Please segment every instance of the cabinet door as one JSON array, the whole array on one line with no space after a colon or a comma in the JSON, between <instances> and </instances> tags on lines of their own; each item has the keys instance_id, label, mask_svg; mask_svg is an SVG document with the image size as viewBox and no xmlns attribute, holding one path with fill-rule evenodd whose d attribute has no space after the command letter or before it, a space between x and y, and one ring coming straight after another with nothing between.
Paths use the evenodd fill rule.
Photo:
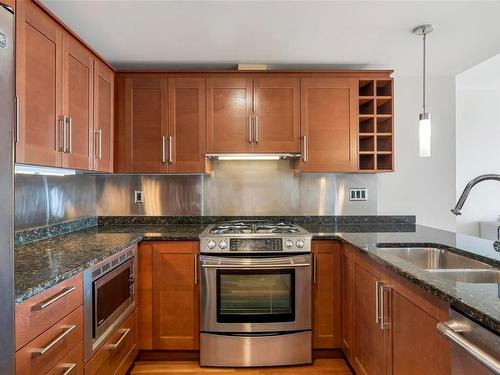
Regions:
<instances>
[{"instance_id":1,"label":"cabinet door","mask_svg":"<svg viewBox=\"0 0 500 375\"><path fill-rule=\"evenodd\" d=\"M296 78L257 78L254 82L254 113L255 117L254 128L254 151L263 153L270 152L295 153L300 151L300 95L299 80Z\"/></svg>"},{"instance_id":2,"label":"cabinet door","mask_svg":"<svg viewBox=\"0 0 500 375\"><path fill-rule=\"evenodd\" d=\"M208 152L214 153L231 152L248 152L252 151L252 140L250 118L252 111L252 79L246 78L208 78L207 83L207 144Z\"/></svg>"},{"instance_id":3,"label":"cabinet door","mask_svg":"<svg viewBox=\"0 0 500 375\"><path fill-rule=\"evenodd\" d=\"M59 130L59 117L62 113L61 83L62 75L62 31L55 23L30 1L19 1L17 5L16 20L16 91L20 101L20 121L16 147L16 162L60 167L61 161Z\"/></svg>"},{"instance_id":4,"label":"cabinet door","mask_svg":"<svg viewBox=\"0 0 500 375\"><path fill-rule=\"evenodd\" d=\"M94 77L93 68L93 58L90 52L71 36L64 33L63 44L63 112L65 116L65 122L63 125L63 150L62 163L63 167L86 170L92 169L93 165L93 81Z\"/></svg>"},{"instance_id":5,"label":"cabinet door","mask_svg":"<svg viewBox=\"0 0 500 375\"><path fill-rule=\"evenodd\" d=\"M150 173L167 172L167 80L160 78L135 78L125 80L125 117L127 146L126 155L128 172L139 172Z\"/></svg>"},{"instance_id":6,"label":"cabinet door","mask_svg":"<svg viewBox=\"0 0 500 375\"><path fill-rule=\"evenodd\" d=\"M169 130L168 134L170 138L169 172L205 172L205 167L206 138L205 123L206 114L205 111L205 78L170 78L168 82Z\"/></svg>"},{"instance_id":7,"label":"cabinet door","mask_svg":"<svg viewBox=\"0 0 500 375\"><path fill-rule=\"evenodd\" d=\"M114 82L114 72L99 60L95 59L94 62L94 170L102 172L113 172L113 143L114 139L113 132Z\"/></svg>"},{"instance_id":8,"label":"cabinet door","mask_svg":"<svg viewBox=\"0 0 500 375\"><path fill-rule=\"evenodd\" d=\"M450 349L449 342L436 329L437 324L448 319L448 305L425 292L417 289L406 280L403 280L395 275L390 290L391 310L387 312L392 342L391 360L392 374L397 375L415 375L419 374L440 375L450 375Z\"/></svg>"},{"instance_id":9,"label":"cabinet door","mask_svg":"<svg viewBox=\"0 0 500 375\"><path fill-rule=\"evenodd\" d=\"M357 116L357 80L345 78L304 78L301 82L301 129L303 140L300 172L353 172L357 170L357 126L356 122Z\"/></svg>"},{"instance_id":10,"label":"cabinet door","mask_svg":"<svg viewBox=\"0 0 500 375\"><path fill-rule=\"evenodd\" d=\"M314 261L314 271L312 297L312 310L313 314L312 325L312 344L314 349L337 348L341 348L340 299L340 244L336 241L314 241L312 246Z\"/></svg>"},{"instance_id":11,"label":"cabinet door","mask_svg":"<svg viewBox=\"0 0 500 375\"><path fill-rule=\"evenodd\" d=\"M354 276L353 280L354 286L354 365L357 374L376 375L381 375L386 374L386 330L382 330L376 318L378 311L377 293L378 293L377 282L379 278L374 270L369 263L361 263L356 260L354 264Z\"/></svg>"},{"instance_id":12,"label":"cabinet door","mask_svg":"<svg viewBox=\"0 0 500 375\"><path fill-rule=\"evenodd\" d=\"M342 349L347 358L351 362L353 362L353 315L353 264L352 257L350 253L351 249L347 246L342 246L341 255L341 314L342 330Z\"/></svg>"},{"instance_id":13,"label":"cabinet door","mask_svg":"<svg viewBox=\"0 0 500 375\"><path fill-rule=\"evenodd\" d=\"M198 242L154 242L153 266L153 349L188 350L197 350L199 346L199 301L197 265L198 259Z\"/></svg>"}]
</instances>

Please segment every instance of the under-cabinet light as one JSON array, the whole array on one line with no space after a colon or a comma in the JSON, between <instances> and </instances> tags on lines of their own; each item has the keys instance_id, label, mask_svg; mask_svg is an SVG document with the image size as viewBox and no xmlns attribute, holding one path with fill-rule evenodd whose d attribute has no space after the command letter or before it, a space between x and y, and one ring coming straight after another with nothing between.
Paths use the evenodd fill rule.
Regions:
<instances>
[{"instance_id":1,"label":"under-cabinet light","mask_svg":"<svg viewBox=\"0 0 500 375\"><path fill-rule=\"evenodd\" d=\"M15 174L41 175L48 176L59 176L76 175L76 170L70 169L57 168L40 166L30 165L19 165L15 164Z\"/></svg>"},{"instance_id":2,"label":"under-cabinet light","mask_svg":"<svg viewBox=\"0 0 500 375\"><path fill-rule=\"evenodd\" d=\"M210 159L216 159L224 161L227 160L251 161L260 160L278 160L296 158L300 157L300 154L207 154L206 157Z\"/></svg>"}]
</instances>

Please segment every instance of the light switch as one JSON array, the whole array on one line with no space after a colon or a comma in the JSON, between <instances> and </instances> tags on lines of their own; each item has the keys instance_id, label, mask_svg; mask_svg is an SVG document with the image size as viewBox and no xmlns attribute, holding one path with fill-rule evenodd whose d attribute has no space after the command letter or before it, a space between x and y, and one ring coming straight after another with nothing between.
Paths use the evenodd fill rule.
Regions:
<instances>
[{"instance_id":1,"label":"light switch","mask_svg":"<svg viewBox=\"0 0 500 375\"><path fill-rule=\"evenodd\" d=\"M143 195L144 195L143 191L139 190L135 191L135 203L143 203Z\"/></svg>"}]
</instances>

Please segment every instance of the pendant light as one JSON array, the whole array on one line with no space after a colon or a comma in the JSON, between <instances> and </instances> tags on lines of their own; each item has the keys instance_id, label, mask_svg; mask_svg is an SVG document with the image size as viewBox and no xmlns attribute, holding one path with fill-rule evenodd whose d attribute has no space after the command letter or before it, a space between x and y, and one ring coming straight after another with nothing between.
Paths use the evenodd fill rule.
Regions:
<instances>
[{"instance_id":1,"label":"pendant light","mask_svg":"<svg viewBox=\"0 0 500 375\"><path fill-rule=\"evenodd\" d=\"M422 84L423 102L422 111L419 115L419 153L420 157L431 157L431 118L430 113L427 112L426 107L426 36L434 30L434 25L426 24L424 25L420 25L413 29L413 33L418 36L422 36L423 42L423 77Z\"/></svg>"}]
</instances>

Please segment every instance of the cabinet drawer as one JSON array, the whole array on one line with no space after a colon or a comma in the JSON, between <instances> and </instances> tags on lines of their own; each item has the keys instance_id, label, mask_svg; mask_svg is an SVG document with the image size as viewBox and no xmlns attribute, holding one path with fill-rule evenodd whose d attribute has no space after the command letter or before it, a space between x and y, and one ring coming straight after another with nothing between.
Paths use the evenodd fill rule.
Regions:
<instances>
[{"instance_id":1,"label":"cabinet drawer","mask_svg":"<svg viewBox=\"0 0 500 375\"><path fill-rule=\"evenodd\" d=\"M121 326L117 329L90 360L85 367L85 375L95 375L100 374L104 375L125 374L133 362L138 352L137 339L137 325L136 310L134 310Z\"/></svg>"},{"instance_id":2,"label":"cabinet drawer","mask_svg":"<svg viewBox=\"0 0 500 375\"><path fill-rule=\"evenodd\" d=\"M83 362L83 341L82 341L70 352L53 368L49 371L47 375L83 375L84 371Z\"/></svg>"},{"instance_id":3,"label":"cabinet drawer","mask_svg":"<svg viewBox=\"0 0 500 375\"><path fill-rule=\"evenodd\" d=\"M42 374L47 372L51 369L83 339L83 308L82 306L57 323L35 339L29 343L16 353L16 374Z\"/></svg>"},{"instance_id":4,"label":"cabinet drawer","mask_svg":"<svg viewBox=\"0 0 500 375\"><path fill-rule=\"evenodd\" d=\"M78 307L82 305L83 301L82 282L82 276L79 274L56 285L37 295L24 301L16 306L16 350L20 349L32 340Z\"/></svg>"}]
</instances>

